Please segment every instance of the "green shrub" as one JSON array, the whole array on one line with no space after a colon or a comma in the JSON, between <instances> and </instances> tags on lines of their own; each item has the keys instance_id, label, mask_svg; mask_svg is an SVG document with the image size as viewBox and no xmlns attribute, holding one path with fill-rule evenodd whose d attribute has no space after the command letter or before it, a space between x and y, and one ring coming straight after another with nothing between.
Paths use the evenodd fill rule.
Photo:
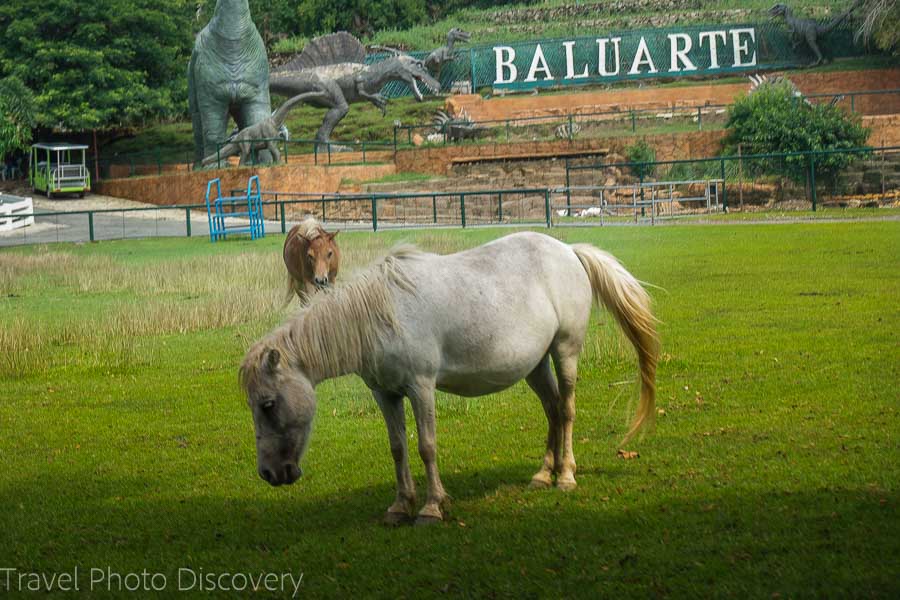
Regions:
<instances>
[{"instance_id":1,"label":"green shrub","mask_svg":"<svg viewBox=\"0 0 900 600\"><path fill-rule=\"evenodd\" d=\"M652 163L656 161L656 156L655 151L645 140L641 139L626 148L625 151L626 157L630 163ZM633 166L632 168L636 176L643 178L650 177L655 173L655 165L645 164L641 164Z\"/></svg>"},{"instance_id":2,"label":"green shrub","mask_svg":"<svg viewBox=\"0 0 900 600\"><path fill-rule=\"evenodd\" d=\"M726 127L728 133L724 141L725 154L735 155L739 144L743 154L795 153L808 151L858 148L865 145L870 131L861 125L861 117L843 112L839 107L826 104L808 104L789 81L762 84L754 93L738 99L729 109ZM803 154L779 159L752 161L753 169L758 175L766 174L783 175L799 183L806 181L809 169L809 158ZM862 154L823 154L815 157L817 176L833 177Z\"/></svg>"}]
</instances>

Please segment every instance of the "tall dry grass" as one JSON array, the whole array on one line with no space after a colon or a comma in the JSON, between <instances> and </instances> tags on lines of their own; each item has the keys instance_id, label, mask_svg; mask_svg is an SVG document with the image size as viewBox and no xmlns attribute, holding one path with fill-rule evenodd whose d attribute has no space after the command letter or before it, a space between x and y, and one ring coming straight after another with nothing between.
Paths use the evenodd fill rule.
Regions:
<instances>
[{"instance_id":1,"label":"tall dry grass","mask_svg":"<svg viewBox=\"0 0 900 600\"><path fill-rule=\"evenodd\" d=\"M269 321L283 309L284 267L278 254L217 255L170 260L134 265L101 256L77 256L67 252L44 250L29 254L0 254L0 294L39 297L47 291L58 297L60 289L72 295L95 295L98 299L95 310L66 313L49 318L37 318L22 314L3 320L0 328L0 375L19 376L59 364L88 366L123 367L153 358L140 352L147 337L210 330L247 323Z\"/></svg>"}]
</instances>

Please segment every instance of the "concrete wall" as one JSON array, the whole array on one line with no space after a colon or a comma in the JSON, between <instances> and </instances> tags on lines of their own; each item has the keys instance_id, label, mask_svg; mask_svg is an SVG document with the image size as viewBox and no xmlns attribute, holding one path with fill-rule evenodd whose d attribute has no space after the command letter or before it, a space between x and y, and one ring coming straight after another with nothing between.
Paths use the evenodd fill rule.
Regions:
<instances>
[{"instance_id":1,"label":"concrete wall","mask_svg":"<svg viewBox=\"0 0 900 600\"><path fill-rule=\"evenodd\" d=\"M101 194L161 205L203 203L207 181L214 178L220 178L223 192L235 188L244 188L250 175L259 175L262 190L319 193L331 193L339 191L343 179L371 180L395 173L396 169L393 163L381 164L322 166L293 164L262 168L245 167L215 170L172 173L164 173L160 176L126 178L101 181L96 191Z\"/></svg>"}]
</instances>

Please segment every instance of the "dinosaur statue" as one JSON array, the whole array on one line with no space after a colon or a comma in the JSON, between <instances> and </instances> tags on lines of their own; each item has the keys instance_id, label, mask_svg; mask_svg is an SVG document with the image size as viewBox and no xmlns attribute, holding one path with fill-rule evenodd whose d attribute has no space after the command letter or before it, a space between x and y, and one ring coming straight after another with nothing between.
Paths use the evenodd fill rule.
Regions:
<instances>
[{"instance_id":1,"label":"dinosaur statue","mask_svg":"<svg viewBox=\"0 0 900 600\"><path fill-rule=\"evenodd\" d=\"M286 101L269 117L262 121L241 130L235 135L220 149L203 159L202 166L207 167L217 164L222 160L234 155L241 154L241 164L248 164L251 160L251 153L253 149L265 149L270 152L275 163L280 162L281 156L276 143L285 120L290 110L299 103L316 98L321 98L322 94L315 91L295 96Z\"/></svg>"},{"instance_id":2,"label":"dinosaur statue","mask_svg":"<svg viewBox=\"0 0 900 600\"><path fill-rule=\"evenodd\" d=\"M458 141L466 139L474 139L482 136L488 133L487 129L473 121L464 109L457 117L452 117L442 110L438 110L432 121L435 127L437 134L435 140L440 141L448 140L453 141Z\"/></svg>"},{"instance_id":3,"label":"dinosaur statue","mask_svg":"<svg viewBox=\"0 0 900 600\"><path fill-rule=\"evenodd\" d=\"M215 153L217 144L226 139L229 116L233 117L241 131L270 117L271 109L268 82L269 70L265 47L258 31L251 18L247 0L217 0L212 18L205 28L197 35L189 63L188 76L189 107L192 119L195 150L195 162L199 164L205 156ZM259 157L264 162L271 160L267 151Z\"/></svg>"},{"instance_id":4,"label":"dinosaur statue","mask_svg":"<svg viewBox=\"0 0 900 600\"><path fill-rule=\"evenodd\" d=\"M435 94L440 90L440 83L430 75L422 62L407 55L394 55L382 61L369 65L364 63L366 54L365 49L357 39L347 32L340 32L313 39L298 56L272 72L269 77L269 88L271 92L290 97L309 92L318 92L322 97L311 100L308 104L328 109L315 137L318 143L329 143L332 132L341 119L348 113L350 103L369 101L385 113L387 99L379 92L388 81L398 80L408 84L419 101L425 99L417 84L422 83Z\"/></svg>"},{"instance_id":5,"label":"dinosaur statue","mask_svg":"<svg viewBox=\"0 0 900 600\"><path fill-rule=\"evenodd\" d=\"M816 60L808 66L812 67L823 63L824 57L818 45L819 38L828 33L841 23L861 4L863 0L856 0L845 12L831 20L828 24L822 25L813 19L794 17L790 8L783 4L777 4L768 10L769 14L774 17L780 17L784 19L794 39L794 48L802 41L804 41L816 56Z\"/></svg>"},{"instance_id":6,"label":"dinosaur statue","mask_svg":"<svg viewBox=\"0 0 900 600\"><path fill-rule=\"evenodd\" d=\"M447 45L438 48L431 52L424 60L425 67L439 79L441 70L444 64L453 60L454 56L454 44L457 42L468 42L472 34L458 28L452 28L447 35Z\"/></svg>"}]
</instances>

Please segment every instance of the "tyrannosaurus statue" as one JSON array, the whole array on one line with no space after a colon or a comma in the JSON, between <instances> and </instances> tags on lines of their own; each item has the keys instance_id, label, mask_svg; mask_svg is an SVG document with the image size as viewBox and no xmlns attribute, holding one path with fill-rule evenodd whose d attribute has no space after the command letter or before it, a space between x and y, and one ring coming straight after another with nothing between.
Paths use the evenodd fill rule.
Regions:
<instances>
[{"instance_id":1,"label":"tyrannosaurus statue","mask_svg":"<svg viewBox=\"0 0 900 600\"><path fill-rule=\"evenodd\" d=\"M319 92L311 92L292 97L281 105L271 116L264 120L241 130L216 152L203 159L202 163L203 167L208 167L228 157L239 154L241 158L241 163L246 164L250 162L252 149L267 149L271 154L275 163L280 162L281 156L276 143L280 130L290 110L298 103L321 97Z\"/></svg>"},{"instance_id":2,"label":"tyrannosaurus statue","mask_svg":"<svg viewBox=\"0 0 900 600\"><path fill-rule=\"evenodd\" d=\"M269 87L272 92L290 97L310 92L318 92L320 97L311 99L308 104L328 109L315 138L318 143L328 143L335 126L349 111L349 103L369 101L384 112L388 100L379 92L387 82L397 80L407 83L419 101L425 99L417 84L422 83L434 93L440 91L440 84L428 72L422 62L407 55L395 55L370 65L365 64L365 49L359 41L349 33L340 32L312 39L298 56L269 74Z\"/></svg>"},{"instance_id":3,"label":"tyrannosaurus statue","mask_svg":"<svg viewBox=\"0 0 900 600\"><path fill-rule=\"evenodd\" d=\"M819 38L831 31L842 22L861 4L863 0L856 0L845 12L831 20L828 24L822 25L813 19L794 17L790 8L783 4L777 4L767 11L774 17L780 17L784 19L794 38L794 48L800 41L804 41L816 56L816 60L808 66L817 66L825 60L818 44Z\"/></svg>"},{"instance_id":4,"label":"tyrannosaurus statue","mask_svg":"<svg viewBox=\"0 0 900 600\"><path fill-rule=\"evenodd\" d=\"M217 0L212 18L204 29L197 36L189 64L188 77L189 106L192 119L195 150L195 162L199 164L203 158L215 153L217 145L226 139L229 116L233 117L239 129L243 130L270 117L271 108L268 84L269 69L264 43L251 18L247 0ZM265 163L271 159L266 151L260 158Z\"/></svg>"}]
</instances>

